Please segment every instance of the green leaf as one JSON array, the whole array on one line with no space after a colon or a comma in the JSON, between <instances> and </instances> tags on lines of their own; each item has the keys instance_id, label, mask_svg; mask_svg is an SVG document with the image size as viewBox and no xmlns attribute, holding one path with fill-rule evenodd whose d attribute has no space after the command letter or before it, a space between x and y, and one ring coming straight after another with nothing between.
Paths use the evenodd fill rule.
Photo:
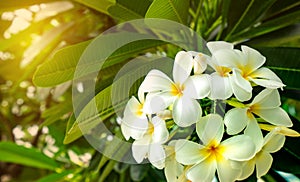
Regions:
<instances>
[{"instance_id":1,"label":"green leaf","mask_svg":"<svg viewBox=\"0 0 300 182\"><path fill-rule=\"evenodd\" d=\"M85 49L89 44L92 41L86 41L81 43L63 48L56 52L54 56L49 60L48 60L38 68L34 75L33 80L34 84L38 86L45 87L54 86L72 79L78 62L81 55Z\"/></svg>"},{"instance_id":2,"label":"green leaf","mask_svg":"<svg viewBox=\"0 0 300 182\"><path fill-rule=\"evenodd\" d=\"M189 3L190 5L189 0L154 0L147 12L145 17L148 18L161 18L176 21L182 24L183 24L187 25L188 15Z\"/></svg>"},{"instance_id":3,"label":"green leaf","mask_svg":"<svg viewBox=\"0 0 300 182\"><path fill-rule=\"evenodd\" d=\"M33 80L34 84L41 87L47 87L56 85L72 79L74 78L74 74L77 66L81 66L82 68L77 76L80 77L96 71L99 71L98 68L100 64L106 62L103 64L101 69L104 69L116 64L123 62L128 58L144 50L160 45L164 44L166 43L161 41L155 40L143 40L132 42L134 41L133 36L138 39L139 37L135 34L120 33L116 35L114 34L104 35L98 38L98 42L103 42L102 44L98 43L95 47L94 45L89 51L92 53L83 59L90 60L86 63L82 62L78 65L81 56L83 52L90 42L90 41L85 42L64 48L60 50L56 53L52 59L46 62L39 67L35 73ZM127 39L132 40L126 45L118 49L107 58L106 59L106 55L100 54L103 53L109 54L107 53L113 50L116 45L116 40ZM100 49L102 53L98 53Z\"/></svg>"},{"instance_id":4,"label":"green leaf","mask_svg":"<svg viewBox=\"0 0 300 182\"><path fill-rule=\"evenodd\" d=\"M277 0L272 6L266 13L265 18L267 19L278 16L280 14L285 13L296 7L300 5L300 1L290 0Z\"/></svg>"},{"instance_id":5,"label":"green leaf","mask_svg":"<svg viewBox=\"0 0 300 182\"><path fill-rule=\"evenodd\" d=\"M269 33L273 31L278 30L282 28L286 27L293 24L299 23L300 19L300 11L297 11L292 13L278 17L279 18L272 19L263 23L252 28L247 31L238 33L230 37L227 37L226 41L241 41L245 39L248 39L256 37L264 34Z\"/></svg>"},{"instance_id":6,"label":"green leaf","mask_svg":"<svg viewBox=\"0 0 300 182\"><path fill-rule=\"evenodd\" d=\"M65 177L70 174L74 172L73 170L66 170L60 173L54 173L44 177L38 180L37 182L61 182L65 181Z\"/></svg>"},{"instance_id":7,"label":"green leaf","mask_svg":"<svg viewBox=\"0 0 300 182\"><path fill-rule=\"evenodd\" d=\"M300 78L300 50L296 48L288 48L281 47L277 48L258 48L259 51L267 58L266 65L266 66L270 68L282 79L283 83L287 85L287 88L300 89L300 83L298 79Z\"/></svg>"},{"instance_id":8,"label":"green leaf","mask_svg":"<svg viewBox=\"0 0 300 182\"><path fill-rule=\"evenodd\" d=\"M67 132L64 141L65 144L68 144L82 136L82 134L88 133L92 129L100 123L114 114L119 111L123 109L129 97L133 94L137 92L141 79L137 83L136 80L138 78L142 78L148 72L159 65L160 69L164 70L165 73L171 73L170 69L172 68L171 63L174 61L171 61L167 58L158 58L153 55L150 60L143 57L137 60L137 64L132 65L128 69L130 71L116 81L110 86L103 90L92 99L85 107L80 113L76 120L72 126ZM131 90L130 93L123 92Z\"/></svg>"},{"instance_id":9,"label":"green leaf","mask_svg":"<svg viewBox=\"0 0 300 182\"><path fill-rule=\"evenodd\" d=\"M20 146L14 143L8 142L0 142L0 161L5 162L9 162L23 165L33 167L52 170L57 170L59 166L55 161L34 148L26 148L22 146Z\"/></svg>"},{"instance_id":10,"label":"green leaf","mask_svg":"<svg viewBox=\"0 0 300 182\"><path fill-rule=\"evenodd\" d=\"M263 36L256 37L247 42L247 44L258 47L258 46L263 47L296 47L300 48L300 24L296 24L270 33L262 35Z\"/></svg>"},{"instance_id":11,"label":"green leaf","mask_svg":"<svg viewBox=\"0 0 300 182\"><path fill-rule=\"evenodd\" d=\"M107 11L110 6L114 5L115 1L116 0L75 0L75 1L84 5L91 8L103 13L108 14L108 11Z\"/></svg>"},{"instance_id":12,"label":"green leaf","mask_svg":"<svg viewBox=\"0 0 300 182\"><path fill-rule=\"evenodd\" d=\"M264 13L276 0L263 0L265 1L257 0L251 0L247 7L239 19L234 26L231 31L227 36L229 36L234 33L239 32L253 25L257 22L258 22Z\"/></svg>"},{"instance_id":13,"label":"green leaf","mask_svg":"<svg viewBox=\"0 0 300 182\"><path fill-rule=\"evenodd\" d=\"M229 33L233 28L239 20L245 11L249 4L251 4L251 0L224 0L222 6L222 15L224 20L226 20L227 21L222 23L226 24L226 30L225 35L229 36Z\"/></svg>"},{"instance_id":14,"label":"green leaf","mask_svg":"<svg viewBox=\"0 0 300 182\"><path fill-rule=\"evenodd\" d=\"M115 5L109 7L108 11L112 16L113 17L124 21L128 21L130 20L144 18L146 12L151 3L151 1L149 0L117 0Z\"/></svg>"}]
</instances>

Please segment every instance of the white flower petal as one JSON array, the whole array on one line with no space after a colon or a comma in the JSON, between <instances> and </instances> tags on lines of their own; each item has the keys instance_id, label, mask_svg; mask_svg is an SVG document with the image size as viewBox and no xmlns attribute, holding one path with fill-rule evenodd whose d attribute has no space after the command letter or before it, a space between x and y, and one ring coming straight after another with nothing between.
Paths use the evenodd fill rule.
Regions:
<instances>
[{"instance_id":1,"label":"white flower petal","mask_svg":"<svg viewBox=\"0 0 300 182\"><path fill-rule=\"evenodd\" d=\"M151 70L146 76L139 89L142 91L140 92L148 92L165 91L171 91L172 86L173 82L167 75L160 71L153 69L155 70Z\"/></svg>"},{"instance_id":2,"label":"white flower petal","mask_svg":"<svg viewBox=\"0 0 300 182\"><path fill-rule=\"evenodd\" d=\"M131 137L134 139L139 139L143 137L143 136L146 132L148 128L148 120L145 116L145 118L127 117L124 117L121 124L121 129L122 133L126 140L127 140Z\"/></svg>"},{"instance_id":3,"label":"white flower petal","mask_svg":"<svg viewBox=\"0 0 300 182\"><path fill-rule=\"evenodd\" d=\"M255 105L254 108L257 107L259 108L257 109L269 109L279 107L281 104L280 100L280 96L277 90L271 89L265 89L259 93L253 100L250 105Z\"/></svg>"},{"instance_id":4,"label":"white flower petal","mask_svg":"<svg viewBox=\"0 0 300 182\"><path fill-rule=\"evenodd\" d=\"M272 71L269 68L263 67L255 71L250 74L250 77L255 78L260 78L276 81L282 83L281 79Z\"/></svg>"},{"instance_id":5,"label":"white flower petal","mask_svg":"<svg viewBox=\"0 0 300 182\"><path fill-rule=\"evenodd\" d=\"M255 156L254 158L246 162L245 163L243 166L241 175L239 176L238 180L244 180L250 176L254 171L255 167Z\"/></svg>"},{"instance_id":6,"label":"white flower petal","mask_svg":"<svg viewBox=\"0 0 300 182\"><path fill-rule=\"evenodd\" d=\"M165 162L165 168L164 172L167 180L167 182L176 182L178 178L183 172L184 168L183 165L182 165L176 161L175 157L171 157L171 156L167 158Z\"/></svg>"},{"instance_id":7,"label":"white flower petal","mask_svg":"<svg viewBox=\"0 0 300 182\"><path fill-rule=\"evenodd\" d=\"M183 51L181 51L176 54L173 69L173 78L176 84L183 84L188 77L191 73L193 65L193 58L191 54L187 52Z\"/></svg>"},{"instance_id":8,"label":"white flower petal","mask_svg":"<svg viewBox=\"0 0 300 182\"><path fill-rule=\"evenodd\" d=\"M191 165L197 163L198 163L204 160L208 157L208 153L200 152L204 147L204 146L197 144L197 143L186 140L178 140L176 143L175 147L175 151L176 159L179 163L181 163L185 165Z\"/></svg>"},{"instance_id":9,"label":"white flower petal","mask_svg":"<svg viewBox=\"0 0 300 182\"><path fill-rule=\"evenodd\" d=\"M272 156L269 153L263 151L259 152L256 156L256 170L257 178L259 178L264 175L267 174L267 173L271 167L273 160Z\"/></svg>"},{"instance_id":10,"label":"white flower petal","mask_svg":"<svg viewBox=\"0 0 300 182\"><path fill-rule=\"evenodd\" d=\"M197 182L208 182L212 181L215 175L216 169L216 162L214 161L204 161L202 162L197 164L192 167L187 171L186 176L190 181Z\"/></svg>"},{"instance_id":11,"label":"white flower petal","mask_svg":"<svg viewBox=\"0 0 300 182\"><path fill-rule=\"evenodd\" d=\"M137 163L141 163L146 157L148 153L149 149L149 146L151 138L149 137L145 137L139 140L135 140L132 145L132 151L133 157L136 161Z\"/></svg>"},{"instance_id":12,"label":"white flower petal","mask_svg":"<svg viewBox=\"0 0 300 182\"><path fill-rule=\"evenodd\" d=\"M210 58L210 57L204 54L200 53L199 53L194 57L194 61L193 64L194 62L193 68L194 66L194 74L197 75L201 74L206 70L207 66L207 62Z\"/></svg>"},{"instance_id":13,"label":"white flower petal","mask_svg":"<svg viewBox=\"0 0 300 182\"><path fill-rule=\"evenodd\" d=\"M209 98L214 99L226 100L227 99L232 96L233 92L232 90L230 81L228 77L224 77L220 76L217 72L215 72L211 74L211 90Z\"/></svg>"},{"instance_id":14,"label":"white flower petal","mask_svg":"<svg viewBox=\"0 0 300 182\"><path fill-rule=\"evenodd\" d=\"M253 117L252 116L249 120L248 125L245 130L244 133L244 134L249 136L253 139L252 140L256 146L256 152L260 151L262 147L264 141L262 133L260 128L255 118Z\"/></svg>"},{"instance_id":15,"label":"white flower petal","mask_svg":"<svg viewBox=\"0 0 300 182\"><path fill-rule=\"evenodd\" d=\"M248 70L253 70L253 71L258 69L259 68L265 63L266 59L264 56L263 56L257 51L247 46L241 46L242 51L245 55L247 58L247 65L246 65Z\"/></svg>"},{"instance_id":16,"label":"white flower petal","mask_svg":"<svg viewBox=\"0 0 300 182\"><path fill-rule=\"evenodd\" d=\"M252 90L249 92L240 87L235 81L234 82L233 76L231 76L229 77L232 88L232 90L235 96L238 100L242 102L244 101L248 101L252 96Z\"/></svg>"},{"instance_id":17,"label":"white flower petal","mask_svg":"<svg viewBox=\"0 0 300 182\"><path fill-rule=\"evenodd\" d=\"M156 116L157 117L152 118L151 124L152 122L154 129L154 130L152 134L152 139L151 143L163 143L167 141L169 136L169 133L166 127L165 121L160 118Z\"/></svg>"},{"instance_id":18,"label":"white flower petal","mask_svg":"<svg viewBox=\"0 0 300 182\"><path fill-rule=\"evenodd\" d=\"M177 97L173 95L168 91L163 92L149 93L148 93L143 107L143 111L148 114L154 114L160 112L164 110L169 106L174 103L174 102Z\"/></svg>"},{"instance_id":19,"label":"white flower petal","mask_svg":"<svg viewBox=\"0 0 300 182\"><path fill-rule=\"evenodd\" d=\"M267 109L253 109L253 111L252 112L261 117L261 118L274 125L281 126L291 127L293 124L288 115L282 108L278 107L279 108Z\"/></svg>"},{"instance_id":20,"label":"white flower petal","mask_svg":"<svg viewBox=\"0 0 300 182\"><path fill-rule=\"evenodd\" d=\"M234 47L235 46L231 43L230 43L223 41L210 41L212 42L208 42L207 45L208 48L212 54L217 51L223 49L233 49Z\"/></svg>"},{"instance_id":21,"label":"white flower petal","mask_svg":"<svg viewBox=\"0 0 300 182\"><path fill-rule=\"evenodd\" d=\"M143 117L146 115L143 115L142 109L143 107L141 103L133 96L132 96L127 103L124 111L124 117L132 117L130 116L139 117Z\"/></svg>"},{"instance_id":22,"label":"white flower petal","mask_svg":"<svg viewBox=\"0 0 300 182\"><path fill-rule=\"evenodd\" d=\"M246 61L246 60L241 51L237 50L225 49L220 49L212 54L212 58L216 65L223 66L233 68L237 68L245 65Z\"/></svg>"},{"instance_id":23,"label":"white flower petal","mask_svg":"<svg viewBox=\"0 0 300 182\"><path fill-rule=\"evenodd\" d=\"M233 74L232 76L232 80L241 88L247 92L252 92L252 87L249 81L246 80L242 75L241 71L237 69L232 69Z\"/></svg>"},{"instance_id":24,"label":"white flower petal","mask_svg":"<svg viewBox=\"0 0 300 182\"><path fill-rule=\"evenodd\" d=\"M279 151L283 146L285 142L285 136L280 134L277 134L276 131L272 130L274 131L272 131L266 135L264 144L263 149L265 151L270 152L268 153L273 153Z\"/></svg>"},{"instance_id":25,"label":"white flower petal","mask_svg":"<svg viewBox=\"0 0 300 182\"><path fill-rule=\"evenodd\" d=\"M256 149L255 145L250 137L246 135L238 135L227 139L221 143L221 146L225 148L224 149L223 155L228 159L239 161L245 161L250 159L253 157L254 157Z\"/></svg>"},{"instance_id":26,"label":"white flower petal","mask_svg":"<svg viewBox=\"0 0 300 182\"><path fill-rule=\"evenodd\" d=\"M162 146L163 145L157 144L151 144L150 146L148 158L151 164L157 168L158 169L163 169L165 166L165 159L166 157L165 152Z\"/></svg>"},{"instance_id":27,"label":"white flower petal","mask_svg":"<svg viewBox=\"0 0 300 182\"><path fill-rule=\"evenodd\" d=\"M226 130L229 135L234 135L242 131L246 126L249 119L247 115L247 109L249 108L233 108L226 113L224 117L224 122L227 128L227 130Z\"/></svg>"},{"instance_id":28,"label":"white flower petal","mask_svg":"<svg viewBox=\"0 0 300 182\"><path fill-rule=\"evenodd\" d=\"M201 118L199 122L196 123L196 131L198 135L201 140L205 145L210 143L213 141L215 141L218 145L223 137L224 129L223 121L220 115L216 114L210 114L206 116Z\"/></svg>"},{"instance_id":29,"label":"white flower petal","mask_svg":"<svg viewBox=\"0 0 300 182\"><path fill-rule=\"evenodd\" d=\"M209 95L211 86L210 83L211 83L210 76L206 74L202 74L204 75L195 75L188 78L184 84L185 87L184 90L183 94L195 99L201 99L206 97Z\"/></svg>"},{"instance_id":30,"label":"white flower petal","mask_svg":"<svg viewBox=\"0 0 300 182\"><path fill-rule=\"evenodd\" d=\"M178 126L183 127L187 127L195 123L199 120L202 115L202 110L199 103L196 100L188 98L187 96L184 96L177 99L176 100L173 107L173 117L174 121Z\"/></svg>"},{"instance_id":31,"label":"white flower petal","mask_svg":"<svg viewBox=\"0 0 300 182\"><path fill-rule=\"evenodd\" d=\"M229 160L226 160L225 158L219 161L218 159L217 165L217 169L218 177L220 181L221 182L232 182L236 180L240 175L241 173L241 169L235 168L235 169L231 167L231 164ZM241 165L240 167L242 167Z\"/></svg>"},{"instance_id":32,"label":"white flower petal","mask_svg":"<svg viewBox=\"0 0 300 182\"><path fill-rule=\"evenodd\" d=\"M267 88L274 89L281 88L285 86L283 83L277 81L265 79L249 79L256 84Z\"/></svg>"}]
</instances>

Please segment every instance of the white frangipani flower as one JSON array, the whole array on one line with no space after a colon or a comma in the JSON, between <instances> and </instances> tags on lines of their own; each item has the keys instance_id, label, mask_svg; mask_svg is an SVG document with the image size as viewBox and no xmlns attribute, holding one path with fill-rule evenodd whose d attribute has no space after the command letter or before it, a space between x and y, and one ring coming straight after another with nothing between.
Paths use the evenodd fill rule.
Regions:
<instances>
[{"instance_id":1,"label":"white frangipani flower","mask_svg":"<svg viewBox=\"0 0 300 182\"><path fill-rule=\"evenodd\" d=\"M263 140L263 144L256 154L251 160L247 161L243 168L241 176L240 175L239 180L242 180L248 178L254 171L255 166L256 168L256 177L259 178L267 173L271 167L273 160L273 159L270 153L272 153L276 152L282 148L284 144L285 140L285 136L277 133L276 128L267 134Z\"/></svg>"},{"instance_id":2,"label":"white frangipani flower","mask_svg":"<svg viewBox=\"0 0 300 182\"><path fill-rule=\"evenodd\" d=\"M260 128L255 118L254 114L258 116L268 122L274 125L279 126L283 126L290 127L292 126L292 122L289 117L287 113L280 107L281 104L280 99L280 95L276 89L265 89L257 95L250 104L245 105L245 107L241 108L234 108L230 110L225 114L224 118L224 122L227 128L227 133L231 135L236 134L240 132L246 127L245 134L251 136L255 142L258 149L262 146L262 139L261 141L262 136Z\"/></svg>"},{"instance_id":3,"label":"white frangipani flower","mask_svg":"<svg viewBox=\"0 0 300 182\"><path fill-rule=\"evenodd\" d=\"M186 127L198 121L202 114L202 110L199 104L195 99L200 99L205 97L209 95L210 89L210 76L205 74L201 75L196 75L190 76L192 70L193 64L193 58L191 54L187 52L181 51L176 55L173 70L173 81L165 74L158 70L151 70L146 77L140 88L143 92L148 92L144 106L144 110L148 113L157 113L165 109L169 106L173 104L172 116L176 124L182 127Z\"/></svg>"},{"instance_id":4,"label":"white frangipani flower","mask_svg":"<svg viewBox=\"0 0 300 182\"><path fill-rule=\"evenodd\" d=\"M207 43L208 47L212 53L212 59L215 59L216 62L218 62L218 65L231 68L232 73L230 79L231 84L233 93L239 101L246 101L250 99L252 95L252 89L251 82L264 87L273 89L280 88L285 86L282 82L278 76L269 69L264 67L260 68L265 62L266 58L257 51L249 47L245 46L241 46L242 51L233 48L233 44L228 43L224 42L217 41Z\"/></svg>"},{"instance_id":5,"label":"white frangipani flower","mask_svg":"<svg viewBox=\"0 0 300 182\"><path fill-rule=\"evenodd\" d=\"M255 154L255 146L250 137L245 135L240 135L229 138L222 142L221 141L224 131L224 127L222 119L218 114L211 114L202 118L196 125L196 131L200 139L203 144L199 144L186 140L179 140L176 144L175 148L176 152L176 160L185 165L193 165L186 173L187 178L192 181L212 181L216 171L221 182L228 182L236 180L240 176L241 172L242 161L250 160Z\"/></svg>"},{"instance_id":6,"label":"white frangipani flower","mask_svg":"<svg viewBox=\"0 0 300 182\"><path fill-rule=\"evenodd\" d=\"M142 138L135 140L132 145L132 152L133 156L137 163L141 163L145 158L148 158L151 164L155 166L156 168L160 169L164 168L166 155L162 144L163 144L167 141L169 137L169 133L166 127L165 122L165 121L160 118L156 116L152 118L150 122L148 122L148 127L147 131L142 137Z\"/></svg>"},{"instance_id":7,"label":"white frangipani flower","mask_svg":"<svg viewBox=\"0 0 300 182\"><path fill-rule=\"evenodd\" d=\"M148 128L148 119L146 114L143 109L144 105L144 98L142 94L139 94L139 100L137 100L133 95L132 97L128 102L125 108L124 112L124 116L121 123L121 129L122 133L126 140L127 140L131 137L134 139L138 139L142 137L146 132Z\"/></svg>"}]
</instances>

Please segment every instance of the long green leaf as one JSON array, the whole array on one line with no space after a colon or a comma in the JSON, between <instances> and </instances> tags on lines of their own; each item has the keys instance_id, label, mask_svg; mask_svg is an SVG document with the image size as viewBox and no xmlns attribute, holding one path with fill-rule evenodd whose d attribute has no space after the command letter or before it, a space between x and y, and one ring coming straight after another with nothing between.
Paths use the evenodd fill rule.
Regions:
<instances>
[{"instance_id":1,"label":"long green leaf","mask_svg":"<svg viewBox=\"0 0 300 182\"><path fill-rule=\"evenodd\" d=\"M188 13L189 5L189 0L154 0L147 12L145 17L148 18L161 18L176 21L182 24L187 24Z\"/></svg>"},{"instance_id":2,"label":"long green leaf","mask_svg":"<svg viewBox=\"0 0 300 182\"><path fill-rule=\"evenodd\" d=\"M228 41L241 41L245 39L253 38L264 34L269 33L273 31L278 30L282 28L286 27L290 25L295 24L300 22L300 11L296 11L296 12L291 13L262 23L262 24L252 28L248 31L238 33L226 39Z\"/></svg>"},{"instance_id":3,"label":"long green leaf","mask_svg":"<svg viewBox=\"0 0 300 182\"><path fill-rule=\"evenodd\" d=\"M46 176L38 180L37 182L61 182L65 181L66 176L74 172L73 170L66 170L60 173L54 173Z\"/></svg>"},{"instance_id":4,"label":"long green leaf","mask_svg":"<svg viewBox=\"0 0 300 182\"><path fill-rule=\"evenodd\" d=\"M136 19L144 18L146 12L151 3L151 1L149 0L117 0L115 5L109 7L108 12L115 18L126 21Z\"/></svg>"},{"instance_id":5,"label":"long green leaf","mask_svg":"<svg viewBox=\"0 0 300 182\"><path fill-rule=\"evenodd\" d=\"M47 61L38 68L34 75L33 80L34 84L38 86L43 86L45 87L57 85L64 82L72 79L78 62L81 55L85 49L91 41L86 41L81 43L63 48L56 53L53 58Z\"/></svg>"},{"instance_id":6,"label":"long green leaf","mask_svg":"<svg viewBox=\"0 0 300 182\"><path fill-rule=\"evenodd\" d=\"M259 51L267 58L266 65L268 67L272 69L282 80L287 86L289 88L300 89L300 83L298 79L300 78L300 50L296 48L285 48L281 47L283 48L258 48Z\"/></svg>"},{"instance_id":7,"label":"long green leaf","mask_svg":"<svg viewBox=\"0 0 300 182\"><path fill-rule=\"evenodd\" d=\"M233 33L239 32L251 26L257 22L262 16L267 9L271 7L271 5L277 0L263 0L265 1L257 0L251 0L251 3L249 3L246 9L231 31L228 35L235 34Z\"/></svg>"},{"instance_id":8,"label":"long green leaf","mask_svg":"<svg viewBox=\"0 0 300 182\"><path fill-rule=\"evenodd\" d=\"M87 41L82 43L67 47L62 49L56 53L52 59L46 62L39 67L35 73L33 80L34 84L38 86L45 87L53 86L64 82L73 79L76 68L78 65L79 60L83 52L91 41ZM105 61L105 64L101 67L104 69L123 61L135 54L139 53L143 50L160 45L165 44L164 42L156 40L144 40L142 41L138 41L132 42L120 48L116 51L108 58L102 55L100 55L104 57L95 57L87 63L79 64L82 68L81 72L82 72L81 76L97 71L99 66L94 66L100 64ZM115 46L115 41L111 40L119 40L125 37L122 33L117 35L110 35L101 37L103 42L107 42L110 44L99 44L91 49L94 53L88 56L92 57L96 52L108 50L113 50L110 46Z\"/></svg>"},{"instance_id":9,"label":"long green leaf","mask_svg":"<svg viewBox=\"0 0 300 182\"><path fill-rule=\"evenodd\" d=\"M33 148L26 148L22 146L16 145L15 143L7 142L0 142L0 161L14 163L28 166L33 167L45 169L54 170L58 169L59 165L52 159L48 157L39 151Z\"/></svg>"},{"instance_id":10,"label":"long green leaf","mask_svg":"<svg viewBox=\"0 0 300 182\"><path fill-rule=\"evenodd\" d=\"M300 39L300 24L296 24L270 33L254 38L247 42L248 45L259 47L257 46L264 47L296 47L300 48L300 43L299 45Z\"/></svg>"},{"instance_id":11,"label":"long green leaf","mask_svg":"<svg viewBox=\"0 0 300 182\"><path fill-rule=\"evenodd\" d=\"M145 76L145 73L158 66L162 69L167 73L170 73L171 66L170 62L168 58L162 58L156 59L153 57L154 60L150 61L148 59L144 60L142 59L138 61L140 62L132 66L132 68L127 68L132 71L127 73L122 77L118 80L95 96L85 107L81 112L72 126L67 132L64 141L65 144L69 143L77 139L90 131L105 120L117 112L123 109L129 96L128 94L133 94L137 92L139 85L141 81L135 83L135 79ZM130 93L123 92L131 90ZM134 84L131 88L131 86L134 82Z\"/></svg>"}]
</instances>

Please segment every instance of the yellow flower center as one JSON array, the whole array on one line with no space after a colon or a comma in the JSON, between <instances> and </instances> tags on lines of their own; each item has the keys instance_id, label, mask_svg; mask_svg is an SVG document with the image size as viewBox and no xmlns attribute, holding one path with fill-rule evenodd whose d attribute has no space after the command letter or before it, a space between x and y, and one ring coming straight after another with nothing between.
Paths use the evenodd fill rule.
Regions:
<instances>
[{"instance_id":1,"label":"yellow flower center","mask_svg":"<svg viewBox=\"0 0 300 182\"><path fill-rule=\"evenodd\" d=\"M230 73L232 70L229 68L221 66L216 66L216 72L222 77L228 77Z\"/></svg>"},{"instance_id":2,"label":"yellow flower center","mask_svg":"<svg viewBox=\"0 0 300 182\"><path fill-rule=\"evenodd\" d=\"M154 132L154 125L150 122L149 121L148 126L147 134L152 135Z\"/></svg>"},{"instance_id":3,"label":"yellow flower center","mask_svg":"<svg viewBox=\"0 0 300 182\"><path fill-rule=\"evenodd\" d=\"M184 86L179 84L172 84L171 87L171 94L174 96L182 96L183 94Z\"/></svg>"},{"instance_id":4,"label":"yellow flower center","mask_svg":"<svg viewBox=\"0 0 300 182\"><path fill-rule=\"evenodd\" d=\"M143 105L141 104L140 104L137 106L136 113L137 116L142 116L143 114Z\"/></svg>"},{"instance_id":5,"label":"yellow flower center","mask_svg":"<svg viewBox=\"0 0 300 182\"><path fill-rule=\"evenodd\" d=\"M224 147L220 145L218 145L216 141L211 142L208 146L207 146L205 150L206 154L208 154L208 158L207 158L209 162L214 161L219 161L223 159L223 155L222 154L224 151Z\"/></svg>"}]
</instances>

